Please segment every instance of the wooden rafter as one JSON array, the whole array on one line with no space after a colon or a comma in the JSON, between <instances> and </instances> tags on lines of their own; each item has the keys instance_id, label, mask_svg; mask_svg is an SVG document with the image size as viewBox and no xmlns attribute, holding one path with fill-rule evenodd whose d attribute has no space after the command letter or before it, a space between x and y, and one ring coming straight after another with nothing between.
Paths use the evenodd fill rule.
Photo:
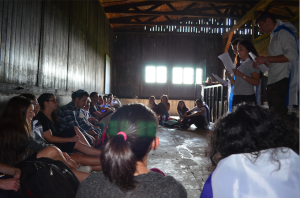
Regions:
<instances>
[{"instance_id":1,"label":"wooden rafter","mask_svg":"<svg viewBox=\"0 0 300 198\"><path fill-rule=\"evenodd\" d=\"M159 3L155 5L144 11L151 11L163 5L163 3Z\"/></svg>"},{"instance_id":2,"label":"wooden rafter","mask_svg":"<svg viewBox=\"0 0 300 198\"><path fill-rule=\"evenodd\" d=\"M266 6L272 2L272 0L262 0L254 6L249 12L246 12L248 13L241 18L243 19L241 19L231 28L229 32L225 33L223 36L223 38L227 38L231 32L233 32L243 25L248 21L252 19L250 18L253 18L253 13L257 11L263 10Z\"/></svg>"},{"instance_id":3,"label":"wooden rafter","mask_svg":"<svg viewBox=\"0 0 300 198\"><path fill-rule=\"evenodd\" d=\"M218 13L216 14L224 14L212 3L208 4Z\"/></svg>"},{"instance_id":4,"label":"wooden rafter","mask_svg":"<svg viewBox=\"0 0 300 198\"><path fill-rule=\"evenodd\" d=\"M175 8L174 8L169 2L165 4L175 12L177 12L177 9Z\"/></svg>"},{"instance_id":5,"label":"wooden rafter","mask_svg":"<svg viewBox=\"0 0 300 198\"><path fill-rule=\"evenodd\" d=\"M295 14L287 7L285 7L285 10L292 16L290 17L295 17L297 15Z\"/></svg>"},{"instance_id":6,"label":"wooden rafter","mask_svg":"<svg viewBox=\"0 0 300 198\"><path fill-rule=\"evenodd\" d=\"M187 6L187 7L182 10L182 12L188 11L189 10L196 5L198 4L196 3L191 3L191 4Z\"/></svg>"}]
</instances>

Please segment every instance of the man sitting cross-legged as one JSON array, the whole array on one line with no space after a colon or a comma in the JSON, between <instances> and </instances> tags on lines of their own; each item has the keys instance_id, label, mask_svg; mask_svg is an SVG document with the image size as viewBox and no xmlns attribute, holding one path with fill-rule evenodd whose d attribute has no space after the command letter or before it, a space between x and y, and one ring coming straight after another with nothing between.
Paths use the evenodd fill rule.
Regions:
<instances>
[{"instance_id":1,"label":"man sitting cross-legged","mask_svg":"<svg viewBox=\"0 0 300 198\"><path fill-rule=\"evenodd\" d=\"M182 129L187 129L191 126L189 125L195 124L197 128L207 128L208 124L207 115L207 107L206 109L205 104L201 99L197 99L196 102L196 106L192 109L184 114L184 118L181 123L179 127Z\"/></svg>"},{"instance_id":2,"label":"man sitting cross-legged","mask_svg":"<svg viewBox=\"0 0 300 198\"><path fill-rule=\"evenodd\" d=\"M59 118L61 123L60 131L67 129L71 127L77 126L79 129L85 136L89 143L95 147L96 146L101 143L101 138L98 137L102 135L102 134L100 129L91 125L86 118L84 114L83 107L87 105L87 100L89 96L89 95L86 91L82 90L78 90L72 94L72 101L66 105L62 107L58 113Z\"/></svg>"},{"instance_id":3,"label":"man sitting cross-legged","mask_svg":"<svg viewBox=\"0 0 300 198\"><path fill-rule=\"evenodd\" d=\"M108 125L111 116L114 111L110 108L104 107L98 107L99 97L97 92L92 92L90 95L91 101L89 111L92 116L96 118L101 122L99 123L105 123L103 124ZM102 113L101 110L102 110L106 111Z\"/></svg>"}]
</instances>

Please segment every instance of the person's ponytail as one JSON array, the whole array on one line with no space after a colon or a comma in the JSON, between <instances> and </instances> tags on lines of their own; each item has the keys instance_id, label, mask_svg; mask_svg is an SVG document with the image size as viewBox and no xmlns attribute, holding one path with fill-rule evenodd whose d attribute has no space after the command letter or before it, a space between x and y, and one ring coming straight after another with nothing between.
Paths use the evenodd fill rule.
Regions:
<instances>
[{"instance_id":1,"label":"person's ponytail","mask_svg":"<svg viewBox=\"0 0 300 198\"><path fill-rule=\"evenodd\" d=\"M134 189L136 186L137 182L134 178L134 174L136 171L136 166L137 160L130 147L130 142L125 140L123 135L117 135L110 140L105 146L100 156L100 159L102 167L103 174L108 177L111 183L115 183L122 191L128 191Z\"/></svg>"}]
</instances>

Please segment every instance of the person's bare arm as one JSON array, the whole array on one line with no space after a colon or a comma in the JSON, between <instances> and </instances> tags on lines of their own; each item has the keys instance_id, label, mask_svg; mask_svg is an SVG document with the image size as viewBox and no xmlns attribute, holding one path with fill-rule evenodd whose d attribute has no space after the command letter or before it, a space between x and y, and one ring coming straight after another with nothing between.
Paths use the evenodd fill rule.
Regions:
<instances>
[{"instance_id":1,"label":"person's bare arm","mask_svg":"<svg viewBox=\"0 0 300 198\"><path fill-rule=\"evenodd\" d=\"M49 128L49 130L44 132L43 135L45 139L49 142L56 143L60 143L75 142L79 139L79 137L75 135L76 136L70 137L62 137L54 136L53 137L52 132Z\"/></svg>"}]
</instances>

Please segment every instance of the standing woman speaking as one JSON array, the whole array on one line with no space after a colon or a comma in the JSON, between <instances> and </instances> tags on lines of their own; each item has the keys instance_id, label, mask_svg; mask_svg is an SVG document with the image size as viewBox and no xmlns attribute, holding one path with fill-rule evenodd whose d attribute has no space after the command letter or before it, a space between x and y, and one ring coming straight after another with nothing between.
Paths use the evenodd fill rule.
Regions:
<instances>
[{"instance_id":1,"label":"standing woman speaking","mask_svg":"<svg viewBox=\"0 0 300 198\"><path fill-rule=\"evenodd\" d=\"M257 64L252 60L248 53L251 52L257 56L258 56L257 52L251 41L246 40L238 42L237 50L238 54L236 56L236 63L234 71L235 79L232 78L227 70L226 75L230 80L231 84L235 85L234 86L233 93L233 99L232 106L235 106L240 103L245 102L252 103L256 103L256 99L254 90L254 86L258 86L260 81L260 70L252 66Z\"/></svg>"}]
</instances>

